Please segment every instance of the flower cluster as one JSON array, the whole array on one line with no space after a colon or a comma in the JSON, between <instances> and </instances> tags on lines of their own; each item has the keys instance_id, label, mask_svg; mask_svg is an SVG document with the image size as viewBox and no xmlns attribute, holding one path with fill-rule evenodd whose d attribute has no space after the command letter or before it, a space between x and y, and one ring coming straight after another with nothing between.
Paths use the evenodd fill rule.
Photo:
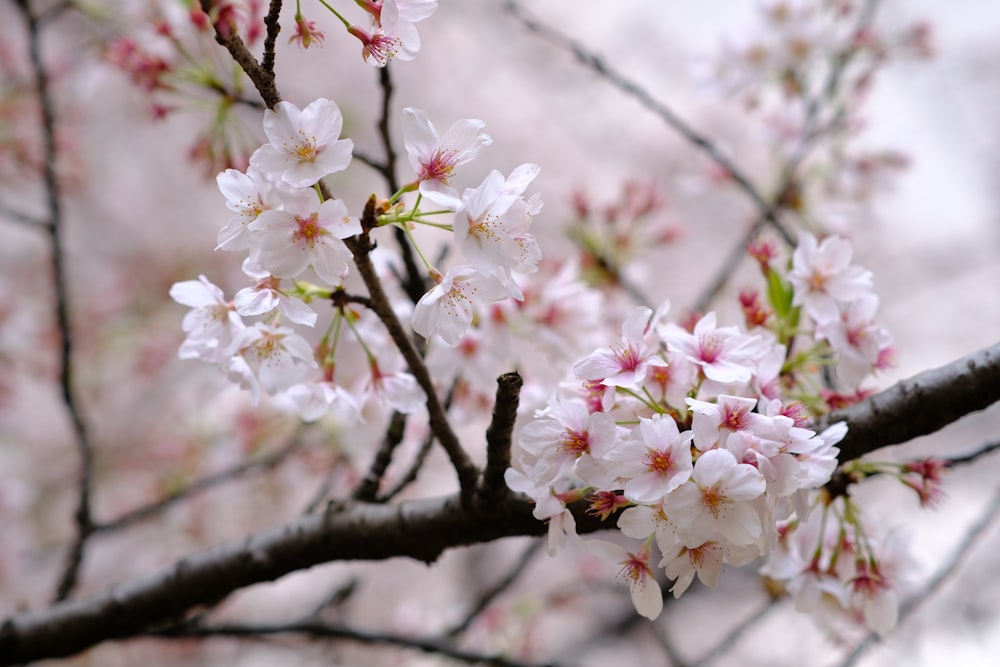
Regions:
<instances>
[{"instance_id":1,"label":"flower cluster","mask_svg":"<svg viewBox=\"0 0 1000 667\"><path fill-rule=\"evenodd\" d=\"M218 249L247 252L242 271L253 281L227 302L221 290L204 277L174 285L170 296L193 309L183 321L187 337L180 350L181 358L195 358L219 365L233 381L248 389L256 402L261 393L290 399L304 419L314 420L331 411L347 423L360 419L363 407L371 399L405 413L421 409L424 394L386 342L386 333L367 315L342 306L316 347L284 322L313 327L319 316L309 305L316 298L333 298L348 276L353 256L344 241L361 233L361 224L342 200L324 197L318 183L323 177L344 170L350 163L353 145L349 139L341 139L342 118L336 103L320 98L302 109L283 101L264 115L264 131L269 141L252 154L246 173L230 169L218 175L218 186L234 214L218 234ZM334 375L340 331L346 327L355 333L355 341L366 351L367 365L350 382L338 381ZM250 326L243 319L248 317L263 318ZM319 283L304 281L308 271Z\"/></svg>"},{"instance_id":2,"label":"flower cluster","mask_svg":"<svg viewBox=\"0 0 1000 667\"><path fill-rule=\"evenodd\" d=\"M182 324L187 335L179 356L218 364L231 379L250 391L255 402L263 394L290 400L304 419L313 420L331 412L348 422L359 420L370 398L406 414L422 409L424 394L372 313L353 310L345 286L354 258L347 242L364 231L344 201L327 196L320 179L348 168L354 143L340 137L343 122L339 108L330 100L318 99L302 109L286 101L265 112L263 126L268 142L253 152L246 172L229 169L218 175L217 184L233 214L217 235L217 249L246 253L242 270L253 281L230 301L207 278L175 284L170 295L192 309ZM452 184L457 169L491 143L481 120L461 119L440 137L423 110L404 109L403 139L416 178L378 205L374 226L399 225L410 237L436 283L418 302L412 312L413 330L426 337L436 336L454 348L487 308L512 299L526 300L516 276L535 272L542 253L529 229L542 204L538 197L523 194L538 172L537 165L524 164L505 176L493 170L479 186L460 193ZM467 261L443 273L427 261L411 232L416 223L450 230ZM315 347L290 325L315 327L320 316L310 305L317 299L333 300L335 316ZM337 373L337 351L343 331L350 331L367 360L367 366ZM418 193L411 208L400 200L408 193ZM432 202L436 210L424 211L419 207L424 200ZM441 215L452 217L452 225L434 221ZM258 317L262 320L248 326L247 317Z\"/></svg>"},{"instance_id":3,"label":"flower cluster","mask_svg":"<svg viewBox=\"0 0 1000 667\"><path fill-rule=\"evenodd\" d=\"M756 317L749 330L718 324L716 313L707 313L686 328L668 321L669 303L655 310L637 307L623 324L620 339L583 357L572 366L572 375L519 433L520 457L506 475L509 486L535 500L535 517L549 522L549 550L555 552L568 537L619 562L638 612L655 619L663 603L653 566L662 567L677 597L697 578L714 588L724 564L742 565L773 552L788 532L830 510L813 491L828 482L837 466L837 444L847 431L841 422L818 434L809 427L811 417L824 409L816 388L823 380L823 363L834 363L852 383L876 369L880 355L863 346L862 337L884 350L884 330L865 330L863 335L836 333L859 301L870 299L871 273L850 265L850 249L846 241L830 237L821 243L804 234L786 275L776 267L777 252L763 241L752 248L769 282L768 308L753 298ZM579 540L569 503L587 501L591 512L605 518L619 511L617 524L624 537L640 541L631 551L613 542ZM873 553L865 553L870 574L879 566ZM880 612L872 625L881 629L887 616ZM653 561L654 546L661 558Z\"/></svg>"}]
</instances>

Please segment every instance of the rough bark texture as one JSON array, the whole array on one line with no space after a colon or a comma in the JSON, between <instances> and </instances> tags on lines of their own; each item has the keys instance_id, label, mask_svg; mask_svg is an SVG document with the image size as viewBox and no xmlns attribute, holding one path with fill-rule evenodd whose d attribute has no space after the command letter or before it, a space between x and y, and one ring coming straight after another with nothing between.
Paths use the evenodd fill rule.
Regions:
<instances>
[{"instance_id":1,"label":"rough bark texture","mask_svg":"<svg viewBox=\"0 0 1000 667\"><path fill-rule=\"evenodd\" d=\"M512 536L542 534L547 528L531 516L532 504L523 498L503 494L490 503L461 503L459 496L411 501L396 505L351 502L331 505L324 511L184 559L148 577L119 585L96 597L62 603L9 618L0 627L0 665L20 664L43 658L71 655L106 640L129 637L177 622L199 606L212 603L239 589L256 583L277 579L285 574L335 560L377 560L401 556L432 563L445 549ZM841 445L842 461L934 431L1000 399L1000 344L905 381L861 403L829 416L822 424L846 420L851 431ZM609 526L588 515L582 506L573 508L581 534Z\"/></svg>"},{"instance_id":2,"label":"rough bark texture","mask_svg":"<svg viewBox=\"0 0 1000 667\"><path fill-rule=\"evenodd\" d=\"M848 434L839 445L842 463L883 447L901 443L936 431L965 415L987 408L1000 399L1000 343L959 359L942 367L925 371L861 402L830 414L819 423L818 429L839 421L846 421L849 426Z\"/></svg>"}]
</instances>

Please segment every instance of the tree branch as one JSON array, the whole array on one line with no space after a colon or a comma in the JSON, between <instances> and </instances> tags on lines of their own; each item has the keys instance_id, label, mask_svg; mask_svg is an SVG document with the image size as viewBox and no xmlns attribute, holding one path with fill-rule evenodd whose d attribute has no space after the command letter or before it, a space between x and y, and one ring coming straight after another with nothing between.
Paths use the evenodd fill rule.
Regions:
<instances>
[{"instance_id":1,"label":"tree branch","mask_svg":"<svg viewBox=\"0 0 1000 667\"><path fill-rule=\"evenodd\" d=\"M612 69L600 58L589 51L580 43L528 16L518 3L511 0L506 3L507 10L521 22L528 30L556 46L572 54L579 63L590 69L603 79L631 97L659 117L687 141L699 149L720 166L737 186L752 200L768 223L780 234L789 245L794 245L794 239L777 217L776 207L768 202L744 173L718 149L715 143L689 125L668 106L655 98L643 87Z\"/></svg>"},{"instance_id":2,"label":"tree branch","mask_svg":"<svg viewBox=\"0 0 1000 667\"><path fill-rule=\"evenodd\" d=\"M85 551L87 541L94 529L91 505L93 477L93 451L87 426L73 389L73 363L68 282L63 251L63 223L60 188L57 172L57 154L54 105L49 87L49 77L41 55L41 27L27 0L18 0L17 4L27 24L29 58L31 63L36 91L39 100L43 153L42 171L48 223L44 227L48 233L51 250L51 260L55 297L55 315L60 344L59 381L63 402L70 419L80 458L79 489L75 514L76 534L55 594L56 601L66 599L76 586Z\"/></svg>"},{"instance_id":3,"label":"tree branch","mask_svg":"<svg viewBox=\"0 0 1000 667\"><path fill-rule=\"evenodd\" d=\"M136 636L179 621L196 606L218 601L235 590L326 562L341 560L381 560L401 556L432 563L445 549L520 535L542 535L547 526L532 517L533 504L524 497L508 494L487 505L464 502L460 495L411 501L398 505L357 503L331 504L325 512L307 515L286 525L188 557L152 575L114 587L109 591L86 600L62 602L43 610L19 614L6 620L0 628L0 665L11 665L43 658L67 656L106 640ZM848 438L841 444L844 460L930 432L1000 399L1000 343L935 370L926 371L860 403L822 419L820 426L844 419L849 424ZM607 524L588 514L586 502L572 507L580 534L606 529Z\"/></svg>"},{"instance_id":4,"label":"tree branch","mask_svg":"<svg viewBox=\"0 0 1000 667\"><path fill-rule=\"evenodd\" d=\"M1000 343L973 353L939 368L925 371L863 401L844 409L835 411L818 420L816 426L818 431L838 421L847 421L849 428L846 437L838 444L841 462L848 461L885 446L902 443L922 435L932 433L966 415L986 408L1000 399Z\"/></svg>"},{"instance_id":5,"label":"tree branch","mask_svg":"<svg viewBox=\"0 0 1000 667\"><path fill-rule=\"evenodd\" d=\"M409 637L398 635L365 631L341 624L335 624L316 619L311 619L293 623L274 625L248 625L226 624L186 627L157 634L157 636L206 638L215 637L231 637L255 639L270 635L291 634L300 634L319 639L331 639L348 640L369 645L379 645L400 647L446 657L469 664L488 665L496 667L548 667L514 660L497 655L487 655L464 650L437 639Z\"/></svg>"},{"instance_id":6,"label":"tree branch","mask_svg":"<svg viewBox=\"0 0 1000 667\"><path fill-rule=\"evenodd\" d=\"M487 460L477 492L476 502L488 503L508 493L504 478L505 471L510 467L513 428L516 421L520 390L523 384L521 376L516 372L509 372L497 378L497 393L491 422L486 432L487 448Z\"/></svg>"},{"instance_id":7,"label":"tree branch","mask_svg":"<svg viewBox=\"0 0 1000 667\"><path fill-rule=\"evenodd\" d=\"M372 247L368 233L346 240L347 244L352 253L359 274L369 291L372 309L384 324L416 380L425 393L431 429L446 452L454 467L465 499L470 502L479 473L478 469L468 456L449 422L429 372L420 354L396 315L385 293L369 254Z\"/></svg>"},{"instance_id":8,"label":"tree branch","mask_svg":"<svg viewBox=\"0 0 1000 667\"><path fill-rule=\"evenodd\" d=\"M249 51L233 25L225 25L212 21L218 43L227 49L235 61L249 77L258 91L267 107L271 109L282 100L276 85L274 73L260 64ZM200 0L200 4L204 12L211 17L214 4L214 0ZM270 37L271 27L268 31ZM273 61L268 63L273 65Z\"/></svg>"}]
</instances>

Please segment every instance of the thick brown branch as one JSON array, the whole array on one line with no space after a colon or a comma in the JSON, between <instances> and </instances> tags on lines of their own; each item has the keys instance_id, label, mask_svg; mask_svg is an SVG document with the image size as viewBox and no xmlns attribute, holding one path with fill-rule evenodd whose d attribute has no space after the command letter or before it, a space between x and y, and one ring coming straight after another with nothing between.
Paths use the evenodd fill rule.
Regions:
<instances>
[{"instance_id":1,"label":"thick brown branch","mask_svg":"<svg viewBox=\"0 0 1000 667\"><path fill-rule=\"evenodd\" d=\"M16 615L0 625L0 666L46 658L70 655L101 642L146 633L178 621L200 604L212 603L241 588L280 577L290 572L337 560L379 560L402 556L432 562L446 549L520 535L542 535L548 528L533 518L531 501L512 494L502 496L488 507L463 502L460 496L419 500L397 505L357 503L331 506L326 512L308 515L289 524L184 559L144 579L122 584L99 596L84 600L62 602L44 610ZM823 424L843 419L849 424L849 436L841 445L846 460L877 448L928 433L1000 399L1000 343L938 369L928 371L823 420ZM608 524L586 513L586 503L572 508L580 534L608 528Z\"/></svg>"},{"instance_id":2,"label":"thick brown branch","mask_svg":"<svg viewBox=\"0 0 1000 667\"><path fill-rule=\"evenodd\" d=\"M12 665L44 658L71 655L102 641L137 635L183 619L191 608L219 600L231 592L258 582L271 581L288 573L333 560L376 560L402 556L432 563L448 547L494 540L505 536L542 534L547 528L532 517L532 505L527 499L510 497L492 506L488 518L463 504L457 495L396 505L366 504L333 505L326 512L308 515L289 524L184 559L152 576L117 586L105 594L85 600L65 602L38 612L21 614L7 620L0 629L0 665ZM578 520L583 531L602 525L581 512Z\"/></svg>"},{"instance_id":3,"label":"thick brown branch","mask_svg":"<svg viewBox=\"0 0 1000 667\"><path fill-rule=\"evenodd\" d=\"M838 446L841 450L840 461L846 462L882 447L902 443L917 437L932 433L966 415L986 408L1000 399L1000 342L941 367L923 372L848 408L836 411L819 420L819 429L839 421L847 421L849 428L847 435Z\"/></svg>"},{"instance_id":4,"label":"thick brown branch","mask_svg":"<svg viewBox=\"0 0 1000 667\"><path fill-rule=\"evenodd\" d=\"M503 475L510 465L513 428L516 421L520 390L524 382L517 371L498 376L496 399L491 422L486 432L487 448L487 461L477 493L477 502L489 504L508 492Z\"/></svg>"}]
</instances>

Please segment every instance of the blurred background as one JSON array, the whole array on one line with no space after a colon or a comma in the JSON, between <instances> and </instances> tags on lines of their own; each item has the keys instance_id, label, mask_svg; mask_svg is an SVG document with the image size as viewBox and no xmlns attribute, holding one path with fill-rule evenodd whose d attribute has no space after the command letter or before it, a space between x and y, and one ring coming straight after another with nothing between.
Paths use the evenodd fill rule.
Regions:
<instances>
[{"instance_id":1,"label":"blurred background","mask_svg":"<svg viewBox=\"0 0 1000 667\"><path fill-rule=\"evenodd\" d=\"M146 3L92 1L50 23L42 43L56 92L78 392L98 446L95 516L111 519L199 478L295 443L295 451L270 469L196 497L128 530L95 538L87 558L81 595L148 572L190 552L282 521L307 506L321 489L351 488L368 463L362 435L322 424L304 432L277 406L254 407L213 369L175 359L184 310L166 296L171 284L203 273L230 293L244 284L237 255L213 252L217 231L229 216L210 169L188 156L214 109L198 95L176 95L178 109L157 122L150 119L151 92L139 90L107 59L108 46L124 35L149 36L135 25L150 14ZM858 263L874 271L882 323L894 334L899 363L869 384L875 390L1000 341L1000 40L1000 4L982 1L947 5L927 0L881 1L872 26L882 34L903 34L918 22L928 25L933 58L899 57L880 67L852 120L849 148L857 155L888 152L907 168L864 171L834 193L811 189L804 220L852 239ZM653 186L665 202L650 223L670 241L635 251L628 275L654 304L668 297L679 312L693 305L758 212L746 195L719 177L717 165L644 106L493 0L447 2L419 26L422 48L414 62L393 62L393 135L399 139L399 111L406 106L422 107L441 130L458 118L483 118L494 142L462 175L471 185L490 171L536 161L543 171L532 187L546 202L532 229L552 257L574 251L564 230L575 219L574 193L597 206L609 206L629 181ZM996 456L954 470L938 510L920 510L913 492L886 480L869 481L859 493L874 525L907 534L914 562L912 591L919 592L940 569L954 566L944 583L883 642L849 663L856 636L832 630L769 599L753 570L727 570L717 591L696 587L665 611L652 633L631 624L607 633L608 623L630 610L610 571L585 557L534 552L520 577L468 631L467 644L534 662L589 665L671 660L692 665L750 617L759 621L710 663L718 665L938 665L945 661L992 666L1000 652L999 532L991 526L956 565L954 553L997 492ZM46 602L71 535L77 458L56 385L49 250L45 234L12 218L10 211L44 214L38 178L10 146L33 132L23 23L9 1L0 5L2 75L0 205L0 614ZM741 44L778 39L765 28L759 3L555 0L528 4L524 13L578 43L705 135L769 198L780 181L782 123L710 75L736 66ZM360 626L422 635L440 632L461 617L468 593L511 568L532 545L522 539L450 552L432 568L402 560L381 564L329 565L236 595L220 613L261 622L279 620L348 582L361 582L342 614ZM375 127L380 104L377 71L361 62L359 44L316 2L302 8L327 35L322 49L303 51L287 43L295 7L287 3L278 44L278 82L283 97L302 107L317 96L337 100L358 151L381 158ZM146 640L103 646L66 664L129 665L144 659L159 664L451 664L438 657L284 639L261 642L167 642ZM1000 410L995 408L882 455L901 460L966 453L1000 437ZM369 192L388 195L376 174L359 165L328 180L337 195L360 206ZM411 496L450 492L451 477L436 451ZM737 319L736 292L756 279L753 262L745 262L712 306ZM259 144L260 111L242 107L246 147ZM28 138L21 153L37 156L37 140Z\"/></svg>"}]
</instances>

